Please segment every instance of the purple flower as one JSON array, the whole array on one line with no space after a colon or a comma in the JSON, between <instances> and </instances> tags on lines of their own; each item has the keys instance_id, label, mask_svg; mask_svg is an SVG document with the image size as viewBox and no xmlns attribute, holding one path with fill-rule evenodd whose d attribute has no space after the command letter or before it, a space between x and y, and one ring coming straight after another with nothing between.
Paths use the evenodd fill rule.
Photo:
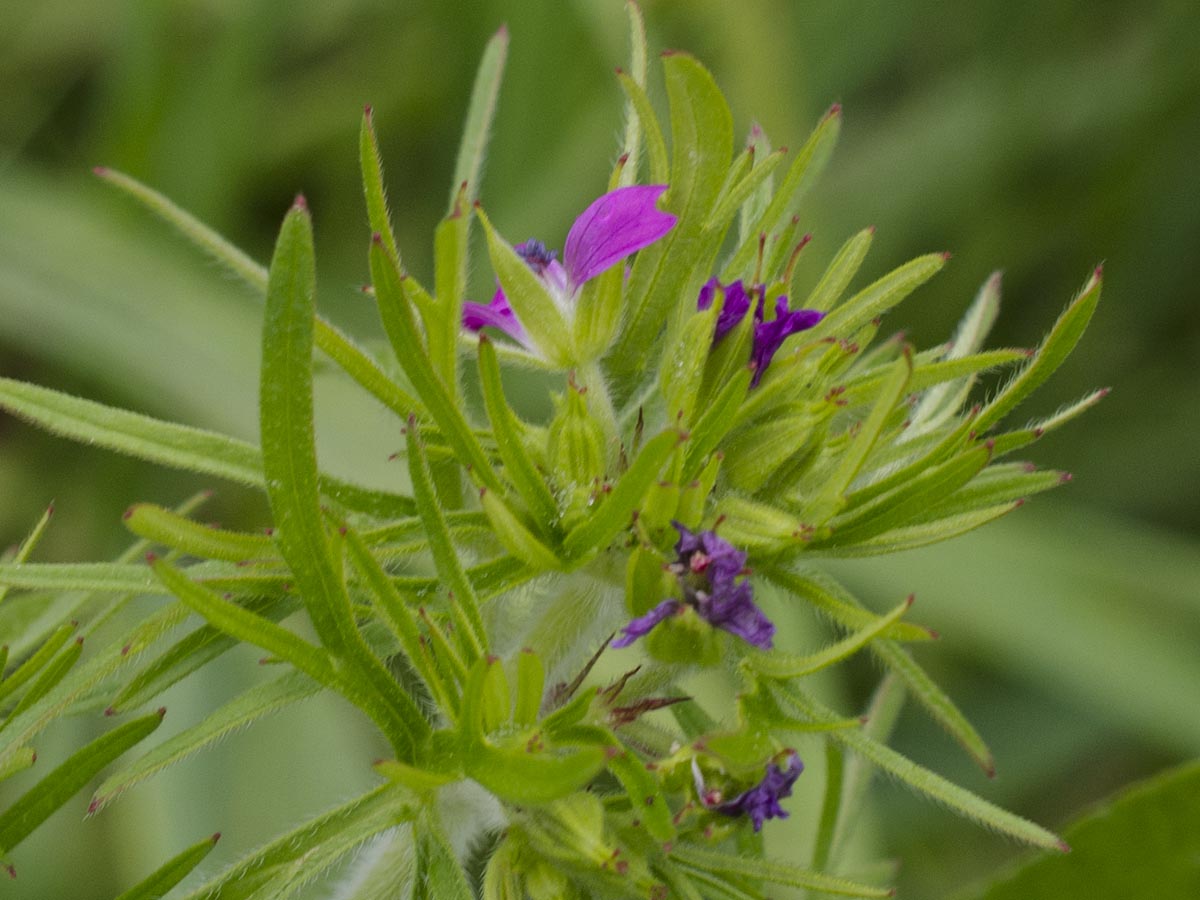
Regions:
<instances>
[{"instance_id":1,"label":"purple flower","mask_svg":"<svg viewBox=\"0 0 1200 900\"><path fill-rule=\"evenodd\" d=\"M760 831L765 820L773 818L788 818L789 814L780 805L779 801L791 795L793 785L803 770L803 764L795 750L786 750L784 763L775 762L768 764L764 777L758 784L729 801L712 805L713 809L730 816L749 815L755 832ZM705 793L700 792L701 802L708 806Z\"/></svg>"},{"instance_id":2,"label":"purple flower","mask_svg":"<svg viewBox=\"0 0 1200 900\"><path fill-rule=\"evenodd\" d=\"M571 315L577 293L582 286L637 251L657 241L675 226L676 216L657 209L657 201L666 189L666 185L635 185L616 189L599 197L575 221L567 234L562 263L540 241L530 240L514 248L537 275L564 314ZM472 332L488 326L499 329L527 348L534 349L525 330L512 309L502 289L498 289L489 304L464 303L463 326Z\"/></svg>"},{"instance_id":3,"label":"purple flower","mask_svg":"<svg viewBox=\"0 0 1200 900\"><path fill-rule=\"evenodd\" d=\"M673 522L680 536L675 548L678 559L667 567L677 578L683 593L683 600L664 600L648 613L629 622L623 629L623 635L611 644L615 648L626 647L649 632L668 617L681 611L685 604L692 607L711 626L725 630L762 649L772 649L775 627L753 601L753 593L749 581L736 581L745 568L746 555L710 531L694 533L678 522Z\"/></svg>"},{"instance_id":4,"label":"purple flower","mask_svg":"<svg viewBox=\"0 0 1200 900\"><path fill-rule=\"evenodd\" d=\"M751 297L757 298L753 305L755 320L751 358L755 368L751 386L757 386L775 354L789 335L814 327L825 315L817 310L789 310L787 295L782 295L776 300L775 318L765 322L765 286L757 285L748 293L740 279L724 287L725 300L714 330L714 345L744 319L752 304ZM697 309L702 310L711 308L716 290L723 287L715 276L702 287L697 300Z\"/></svg>"}]
</instances>

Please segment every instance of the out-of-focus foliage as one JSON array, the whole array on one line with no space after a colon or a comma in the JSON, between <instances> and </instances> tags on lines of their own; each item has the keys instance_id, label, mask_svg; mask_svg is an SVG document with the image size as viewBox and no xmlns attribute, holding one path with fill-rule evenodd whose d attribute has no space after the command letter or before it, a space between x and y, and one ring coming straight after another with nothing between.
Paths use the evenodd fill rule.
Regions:
<instances>
[{"instance_id":1,"label":"out-of-focus foliage","mask_svg":"<svg viewBox=\"0 0 1200 900\"><path fill-rule=\"evenodd\" d=\"M1173 760L1200 755L1200 711L1186 699L1200 679L1194 650L1200 631L1200 432L1193 412L1200 403L1200 315L1190 260L1200 239L1200 207L1190 195L1200 134L1200 80L1193 60L1200 15L1194 3L977 2L951 12L931 0L910 3L646 2L652 45L686 47L711 68L739 114L752 110L775 143L796 146L831 100L846 107L840 150L808 205L814 240L800 264L811 279L845 238L868 223L879 228L866 279L924 251L952 250L952 265L887 327L912 329L922 345L943 339L977 284L996 266L1007 270L997 343L1034 343L1085 270L1106 260L1106 305L1078 354L1045 391L1043 412L1101 382L1117 389L1101 408L1034 452L1074 463L1075 485L977 537L853 570L857 592L881 600L915 589L923 619L949 638L920 656L993 745L1001 776L991 785L960 763L948 741L914 721L900 736L905 752L995 800L1057 827L1084 803ZM616 0L235 3L228 0L49 0L36 4L0 1L0 372L249 437L257 411L229 401L255 380L258 310L250 298L117 196L90 182L92 164L117 166L163 191L265 261L281 211L302 188L316 213L321 309L368 341L377 336L357 288L366 273L355 141L362 103L373 103L406 260L422 278L431 269L425 235L443 212L461 118L480 48L502 20L515 41L482 195L497 223L510 236L563 234L582 201L602 191L622 93L610 70L626 57L623 9ZM318 807L298 807L362 787L362 776L327 764L363 738L331 703L287 714L124 801L132 808L85 823L61 813L27 845L77 847L81 880L67 896L106 898L190 843L198 826L227 832L212 858L229 859ZM121 547L118 515L135 498L177 502L198 484L44 436L7 418L0 420L0 541L17 541L53 494L60 512L40 551L46 559L93 558ZM944 896L1012 850L892 793L877 817L883 849L906 860L900 890L911 896ZM317 385L322 457L332 468L378 484L399 478L378 413L328 379ZM255 657L245 652L223 671L181 688L176 703L215 709ZM297 808L255 801L286 770L326 781L297 794ZM62 873L26 864L13 896L47 897ZM326 716L330 726L319 747L289 744L296 717ZM213 515L249 527L263 515L228 490ZM62 747L83 743L63 728ZM797 805L820 801L797 788ZM481 298L490 276L474 272Z\"/></svg>"}]
</instances>

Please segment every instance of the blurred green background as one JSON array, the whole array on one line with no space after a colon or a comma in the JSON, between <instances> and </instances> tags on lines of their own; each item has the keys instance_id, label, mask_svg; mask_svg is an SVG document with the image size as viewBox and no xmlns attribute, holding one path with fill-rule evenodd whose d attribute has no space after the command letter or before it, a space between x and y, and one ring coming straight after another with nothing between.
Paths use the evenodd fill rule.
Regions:
<instances>
[{"instance_id":1,"label":"blurred green background","mask_svg":"<svg viewBox=\"0 0 1200 900\"><path fill-rule=\"evenodd\" d=\"M1055 828L1115 788L1200 752L1200 319L1194 262L1200 239L1200 70L1195 61L1200 5L1036 0L803 2L644 2L653 47L689 49L715 72L743 133L757 120L776 143L797 147L831 101L846 107L842 142L804 217L815 236L801 275L813 279L844 238L867 223L879 227L866 278L929 250L952 250L953 264L889 319L924 345L944 340L972 293L994 268L1005 269L1005 306L992 343L1033 345L1098 261L1105 264L1104 302L1080 350L1029 408L1033 415L1107 384L1115 393L1089 416L1031 449L1033 461L1072 470L1075 483L998 525L932 550L837 569L877 609L917 592L916 618L945 635L919 656L993 744L1001 774L990 783L919 713L906 713L896 741L907 754L994 800ZM245 437L254 437L258 313L252 297L89 174L96 163L119 168L157 187L264 261L292 194L303 189L316 216L321 307L368 344L378 336L373 313L356 288L366 277L366 225L358 182L356 135L363 103L374 104L400 241L411 269L428 276L432 227L443 212L474 67L488 35L507 21L513 41L482 198L504 233L559 244L574 215L603 188L617 143L623 101L611 69L627 60L625 15L619 0L299 0L285 4L225 0L0 1L0 373ZM208 865L218 865L367 781L370 729L332 702L283 715L137 790L94 821L82 821L83 800L60 812L18 851L19 880L4 886L7 897L108 899L176 850L217 829L227 835ZM138 498L174 503L204 484L49 437L7 417L0 419L0 543L16 542L53 497L59 511L40 558L65 561L107 557L124 545L119 513ZM897 880L903 897L949 898L1018 851L890 785L880 786L869 827L874 852L905 861ZM323 462L334 471L379 484L397 477L386 456L399 445L394 421L333 378L322 378L318 395ZM256 673L250 650L171 692L168 724L180 729ZM210 516L244 528L263 523L262 501L221 485ZM850 667L844 707L862 702L877 671ZM816 773L792 801L797 831L820 796ZM61 727L49 759L95 728L83 720ZM780 828L779 853L795 847ZM491 276L474 272L482 296Z\"/></svg>"}]
</instances>

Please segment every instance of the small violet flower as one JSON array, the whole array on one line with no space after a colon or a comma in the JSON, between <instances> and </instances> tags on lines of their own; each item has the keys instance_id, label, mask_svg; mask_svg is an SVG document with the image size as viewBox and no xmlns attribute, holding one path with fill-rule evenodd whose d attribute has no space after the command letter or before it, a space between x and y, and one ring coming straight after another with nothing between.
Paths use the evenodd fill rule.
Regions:
<instances>
[{"instance_id":1,"label":"small violet flower","mask_svg":"<svg viewBox=\"0 0 1200 900\"><path fill-rule=\"evenodd\" d=\"M728 631L760 649L772 649L775 626L753 602L753 593L749 580L735 581L744 570L746 555L710 531L694 533L679 523L673 522L680 536L675 548L678 559L667 567L676 576L683 591L683 600L666 599L643 616L634 619L623 627L621 636L611 643L614 648L626 647L647 634L662 621L690 606L710 625Z\"/></svg>"},{"instance_id":2,"label":"small violet flower","mask_svg":"<svg viewBox=\"0 0 1200 900\"><path fill-rule=\"evenodd\" d=\"M729 816L747 815L752 820L754 831L758 833L767 819L789 817L788 812L782 808L779 801L791 795L793 786L804 767L797 753L790 749L782 753L783 759L769 763L763 778L758 784L728 801L721 802L719 791L706 789L698 764L693 763L693 772L697 794L704 806Z\"/></svg>"},{"instance_id":3,"label":"small violet flower","mask_svg":"<svg viewBox=\"0 0 1200 900\"><path fill-rule=\"evenodd\" d=\"M562 264L556 258L556 253L537 240L530 240L513 247L539 277L561 310L570 317L578 290L586 283L637 251L659 240L674 227L677 217L657 209L657 201L666 190L666 185L635 185L616 189L598 198L575 220L567 235ZM494 327L529 349L534 349L524 328L513 311L503 290L499 287L489 304L464 303L463 327L476 332L486 326Z\"/></svg>"},{"instance_id":4,"label":"small violet flower","mask_svg":"<svg viewBox=\"0 0 1200 900\"><path fill-rule=\"evenodd\" d=\"M724 302L715 327L713 343L717 343L745 317L752 304L752 297L756 298L754 305L755 322L753 336L752 359L755 369L750 386L757 386L775 354L789 335L814 327L825 315L817 310L789 310L787 295L782 295L777 299L775 317L769 321L764 321L765 286L757 285L748 293L740 279L724 287ZM717 278L712 278L702 287L697 300L697 308L702 311L712 306L716 290L723 287Z\"/></svg>"}]
</instances>

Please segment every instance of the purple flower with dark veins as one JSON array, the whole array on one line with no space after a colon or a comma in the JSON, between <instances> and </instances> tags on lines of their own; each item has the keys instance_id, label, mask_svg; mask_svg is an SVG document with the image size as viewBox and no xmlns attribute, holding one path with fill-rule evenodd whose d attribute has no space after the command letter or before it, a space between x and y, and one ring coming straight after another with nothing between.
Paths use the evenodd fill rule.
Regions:
<instances>
[{"instance_id":1,"label":"purple flower with dark veins","mask_svg":"<svg viewBox=\"0 0 1200 900\"><path fill-rule=\"evenodd\" d=\"M714 346L730 331L740 323L753 305L755 320L751 358L755 368L750 386L757 386L771 361L788 336L814 327L825 316L821 311L807 309L789 310L787 295L777 297L774 319L765 322L765 285L756 285L748 293L741 279L723 287L725 299L714 330L713 342ZM697 300L697 309L702 310L711 308L716 290L723 288L720 282L715 276L702 287Z\"/></svg>"},{"instance_id":2,"label":"purple flower with dark veins","mask_svg":"<svg viewBox=\"0 0 1200 900\"><path fill-rule=\"evenodd\" d=\"M662 238L677 222L676 216L657 209L657 201L666 190L666 185L635 185L616 189L599 197L575 220L567 235L562 262L542 242L532 239L513 247L539 277L561 311L570 321L578 292L583 285L639 250ZM537 351L502 291L499 287L489 304L464 303L463 324L466 329L477 332L486 325L500 330L529 350Z\"/></svg>"},{"instance_id":3,"label":"purple flower with dark veins","mask_svg":"<svg viewBox=\"0 0 1200 900\"><path fill-rule=\"evenodd\" d=\"M793 785L803 770L803 764L796 752L790 749L785 752L785 761L769 763L764 777L758 784L729 801L711 805L713 809L729 816L748 815L752 821L755 833L760 831L765 820L773 818L789 818L788 812L781 807L779 801L791 795ZM705 801L705 794L701 793L701 801Z\"/></svg>"},{"instance_id":4,"label":"purple flower with dark veins","mask_svg":"<svg viewBox=\"0 0 1200 900\"><path fill-rule=\"evenodd\" d=\"M772 649L775 626L753 602L753 592L749 581L736 579L744 572L746 555L710 531L694 533L678 522L672 522L680 536L675 548L678 559L667 567L676 577L682 589L683 600L666 599L646 614L633 620L623 627L621 636L611 643L614 648L626 647L647 634L662 621L690 606L710 625L728 631L760 649Z\"/></svg>"}]
</instances>

